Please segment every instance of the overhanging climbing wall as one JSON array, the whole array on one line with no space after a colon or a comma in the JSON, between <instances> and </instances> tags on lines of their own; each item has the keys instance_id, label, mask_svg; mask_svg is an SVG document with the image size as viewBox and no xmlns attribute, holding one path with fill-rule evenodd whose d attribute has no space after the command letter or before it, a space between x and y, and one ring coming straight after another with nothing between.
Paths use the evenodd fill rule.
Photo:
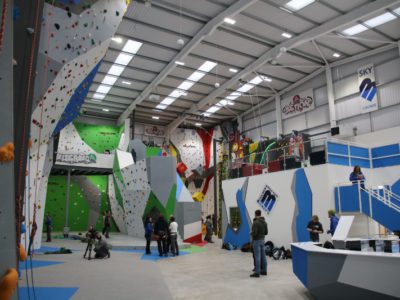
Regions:
<instances>
[{"instance_id":1,"label":"overhanging climbing wall","mask_svg":"<svg viewBox=\"0 0 400 300\"><path fill-rule=\"evenodd\" d=\"M43 209L46 197L48 175L45 169L45 162L52 163L47 157L52 157L52 153L47 156L53 133L58 131L76 116L80 110L81 100L90 81L93 69L97 67L103 58L110 43L110 39L115 33L127 7L127 2L123 0L101 0L84 8L76 9L73 3L62 8L46 3L44 9L37 67L38 75L35 82L33 111L30 134L33 142L28 159L28 166L29 178L25 202L25 214L28 218L27 223L27 231L31 230L30 224L35 221L37 223L39 236L34 240L34 248L40 247L40 233L43 223ZM37 218L33 220L35 206L37 211ZM79 95L74 94L79 86ZM39 191L44 191L42 195Z\"/></svg>"}]
</instances>

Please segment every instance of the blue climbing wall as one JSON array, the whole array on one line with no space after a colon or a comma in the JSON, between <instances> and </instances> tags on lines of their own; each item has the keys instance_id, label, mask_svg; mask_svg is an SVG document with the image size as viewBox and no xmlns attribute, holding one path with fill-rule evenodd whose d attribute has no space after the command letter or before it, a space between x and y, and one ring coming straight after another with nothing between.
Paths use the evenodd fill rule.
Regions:
<instances>
[{"instance_id":1,"label":"blue climbing wall","mask_svg":"<svg viewBox=\"0 0 400 300\"><path fill-rule=\"evenodd\" d=\"M304 169L299 169L295 171L293 192L297 207L297 214L295 217L295 231L298 242L304 242L310 240L309 233L306 229L308 223L311 219L312 215L312 192L306 175Z\"/></svg>"}]
</instances>

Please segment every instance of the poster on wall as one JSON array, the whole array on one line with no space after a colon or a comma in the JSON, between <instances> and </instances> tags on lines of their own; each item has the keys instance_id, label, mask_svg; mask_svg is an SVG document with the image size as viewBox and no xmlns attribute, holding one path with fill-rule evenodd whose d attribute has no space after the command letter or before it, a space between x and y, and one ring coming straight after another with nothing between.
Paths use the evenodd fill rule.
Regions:
<instances>
[{"instance_id":1,"label":"poster on wall","mask_svg":"<svg viewBox=\"0 0 400 300\"><path fill-rule=\"evenodd\" d=\"M164 129L158 126L153 125L146 125L144 129L144 134L148 136L165 136L165 132Z\"/></svg>"},{"instance_id":2,"label":"poster on wall","mask_svg":"<svg viewBox=\"0 0 400 300\"><path fill-rule=\"evenodd\" d=\"M295 116L302 113L315 109L315 103L313 93L313 89L306 90L286 98L281 101L281 105L282 119L284 119Z\"/></svg>"},{"instance_id":3,"label":"poster on wall","mask_svg":"<svg viewBox=\"0 0 400 300\"><path fill-rule=\"evenodd\" d=\"M378 109L377 90L376 84L373 64L369 64L363 66L358 69L358 82L359 88L360 98L359 102L361 107L361 113L367 113Z\"/></svg>"}]
</instances>

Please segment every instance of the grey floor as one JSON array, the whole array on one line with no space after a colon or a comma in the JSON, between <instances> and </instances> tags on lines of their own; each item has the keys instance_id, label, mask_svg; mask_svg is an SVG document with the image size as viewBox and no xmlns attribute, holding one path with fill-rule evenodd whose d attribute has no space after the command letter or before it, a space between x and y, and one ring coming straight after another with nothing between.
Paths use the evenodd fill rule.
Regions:
<instances>
[{"instance_id":1,"label":"grey floor","mask_svg":"<svg viewBox=\"0 0 400 300\"><path fill-rule=\"evenodd\" d=\"M82 259L84 244L76 241L57 241L43 245L53 247L63 246L80 251L67 255L43 255L37 254L34 259L65 262L62 264L34 269L35 286L52 287L80 287L72 299L102 300L115 299L143 299L147 300L158 299L230 299L274 299L278 300L293 299L313 299L292 272L291 261L276 261L268 260L268 276L259 278L249 278L252 267L252 258L251 254L234 251L222 250L220 242L206 245L206 251L202 253L196 253L158 261L142 261L140 253L112 252L111 259L89 261ZM25 287L26 283L22 278L20 285Z\"/></svg>"}]
</instances>

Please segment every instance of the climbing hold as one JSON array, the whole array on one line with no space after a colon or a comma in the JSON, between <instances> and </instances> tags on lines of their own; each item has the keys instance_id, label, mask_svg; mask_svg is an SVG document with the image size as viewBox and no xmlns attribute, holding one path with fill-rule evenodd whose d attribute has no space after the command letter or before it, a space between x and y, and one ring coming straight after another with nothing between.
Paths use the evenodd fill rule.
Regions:
<instances>
[{"instance_id":1,"label":"climbing hold","mask_svg":"<svg viewBox=\"0 0 400 300\"><path fill-rule=\"evenodd\" d=\"M60 28L60 25L57 23L54 24L54 25L57 30L61 29Z\"/></svg>"},{"instance_id":2,"label":"climbing hold","mask_svg":"<svg viewBox=\"0 0 400 300\"><path fill-rule=\"evenodd\" d=\"M21 244L20 243L19 252L19 260L21 261L25 261L27 257L27 254L23 245Z\"/></svg>"},{"instance_id":3,"label":"climbing hold","mask_svg":"<svg viewBox=\"0 0 400 300\"><path fill-rule=\"evenodd\" d=\"M8 269L6 274L3 277L0 282L0 299L2 300L6 300L10 299L16 288L18 283L18 272L13 267L12 269Z\"/></svg>"}]
</instances>

